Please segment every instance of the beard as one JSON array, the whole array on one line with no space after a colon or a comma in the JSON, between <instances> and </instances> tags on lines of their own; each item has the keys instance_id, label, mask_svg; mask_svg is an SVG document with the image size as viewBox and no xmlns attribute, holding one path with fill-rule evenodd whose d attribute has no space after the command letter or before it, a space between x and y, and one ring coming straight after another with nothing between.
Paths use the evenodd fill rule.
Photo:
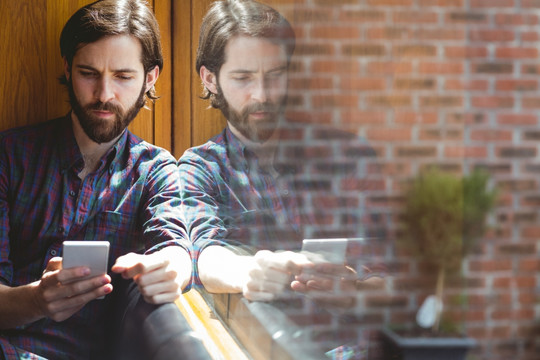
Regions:
<instances>
[{"instance_id":1,"label":"beard","mask_svg":"<svg viewBox=\"0 0 540 360\"><path fill-rule=\"evenodd\" d=\"M230 107L223 94L221 87L217 83L217 93L215 96L221 105L220 109L227 120L246 138L253 142L260 143L264 143L271 137L278 126L280 116L282 115L284 110L287 96L286 95L277 103L268 101L263 103L254 103L246 106L241 111L237 111ZM249 119L250 114L258 112L266 112L267 114L264 118L251 121Z\"/></svg>"},{"instance_id":2,"label":"beard","mask_svg":"<svg viewBox=\"0 0 540 360\"><path fill-rule=\"evenodd\" d=\"M83 106L77 99L73 90L71 79L67 84L70 104L82 128L87 136L93 141L99 144L110 142L121 134L133 120L141 109L145 104L145 84L143 84L140 94L134 104L124 112L121 106L112 102L108 102L104 103L100 101ZM113 112L114 116L112 120L99 118L92 113L93 110Z\"/></svg>"}]
</instances>

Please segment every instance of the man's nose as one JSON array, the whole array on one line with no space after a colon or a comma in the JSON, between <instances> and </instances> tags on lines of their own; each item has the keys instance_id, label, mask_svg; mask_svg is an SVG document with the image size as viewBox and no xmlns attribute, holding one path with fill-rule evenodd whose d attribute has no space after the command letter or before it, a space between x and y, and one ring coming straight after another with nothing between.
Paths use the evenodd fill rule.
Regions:
<instances>
[{"instance_id":1,"label":"man's nose","mask_svg":"<svg viewBox=\"0 0 540 360\"><path fill-rule=\"evenodd\" d=\"M265 103L267 101L268 97L268 92L267 85L265 80L259 80L261 81L257 81L254 87L252 95L252 99L261 103Z\"/></svg>"},{"instance_id":2,"label":"man's nose","mask_svg":"<svg viewBox=\"0 0 540 360\"><path fill-rule=\"evenodd\" d=\"M99 81L95 96L100 102L105 103L113 99L114 97L113 85L111 82L111 80L106 78L107 77L102 77Z\"/></svg>"}]
</instances>

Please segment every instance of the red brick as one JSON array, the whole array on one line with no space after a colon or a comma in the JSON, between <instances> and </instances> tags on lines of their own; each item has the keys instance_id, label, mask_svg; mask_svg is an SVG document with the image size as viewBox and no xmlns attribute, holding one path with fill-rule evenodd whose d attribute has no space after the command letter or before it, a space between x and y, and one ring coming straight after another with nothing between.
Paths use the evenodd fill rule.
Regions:
<instances>
[{"instance_id":1,"label":"red brick","mask_svg":"<svg viewBox=\"0 0 540 360\"><path fill-rule=\"evenodd\" d=\"M295 50L295 56L300 58L303 56L318 55L316 56L325 55L334 55L334 46L327 44L303 43L297 43Z\"/></svg>"},{"instance_id":2,"label":"red brick","mask_svg":"<svg viewBox=\"0 0 540 360\"><path fill-rule=\"evenodd\" d=\"M517 114L497 114L497 123L500 125L536 125L538 122L536 114L524 114L521 113Z\"/></svg>"},{"instance_id":3,"label":"red brick","mask_svg":"<svg viewBox=\"0 0 540 360\"><path fill-rule=\"evenodd\" d=\"M525 31L521 33L521 40L525 42L536 42L540 40L540 35L538 32L534 31Z\"/></svg>"},{"instance_id":4,"label":"red brick","mask_svg":"<svg viewBox=\"0 0 540 360\"><path fill-rule=\"evenodd\" d=\"M540 98L536 98L528 97L522 99L522 104L523 108L528 109L533 109L540 108Z\"/></svg>"},{"instance_id":5,"label":"red brick","mask_svg":"<svg viewBox=\"0 0 540 360\"><path fill-rule=\"evenodd\" d=\"M511 41L515 40L515 33L510 30L500 30L502 29L495 30L491 29L487 30L479 29L472 29L469 33L469 40L474 41L479 41L500 42Z\"/></svg>"},{"instance_id":6,"label":"red brick","mask_svg":"<svg viewBox=\"0 0 540 360\"><path fill-rule=\"evenodd\" d=\"M387 75L397 74L412 73L412 62L386 61L377 61L375 62L369 62L367 68L367 72L371 74L389 74Z\"/></svg>"},{"instance_id":7,"label":"red brick","mask_svg":"<svg viewBox=\"0 0 540 360\"><path fill-rule=\"evenodd\" d=\"M524 305L534 305L540 300L536 294L534 293L520 293L518 298L519 304ZM532 271L538 272L540 268L540 266L533 270Z\"/></svg>"},{"instance_id":8,"label":"red brick","mask_svg":"<svg viewBox=\"0 0 540 360\"><path fill-rule=\"evenodd\" d=\"M531 179L509 179L507 180L501 180L497 181L497 188L502 191L509 191L513 192L524 191L529 191L537 189L537 184L535 180Z\"/></svg>"},{"instance_id":9,"label":"red brick","mask_svg":"<svg viewBox=\"0 0 540 360\"><path fill-rule=\"evenodd\" d=\"M438 23L438 14L435 12L430 12L423 10L425 11L400 11L393 14L393 23L404 23L417 24L434 23Z\"/></svg>"},{"instance_id":10,"label":"red brick","mask_svg":"<svg viewBox=\"0 0 540 360\"><path fill-rule=\"evenodd\" d=\"M313 60L311 67L313 73L330 73L334 74L337 73L356 74L360 72L360 67L357 61L351 61L317 60Z\"/></svg>"},{"instance_id":11,"label":"red brick","mask_svg":"<svg viewBox=\"0 0 540 360\"><path fill-rule=\"evenodd\" d=\"M469 262L469 270L477 272L485 272L506 271L512 271L512 261L508 259L504 260L499 259L497 260L478 260Z\"/></svg>"},{"instance_id":12,"label":"red brick","mask_svg":"<svg viewBox=\"0 0 540 360\"><path fill-rule=\"evenodd\" d=\"M373 6L410 6L413 4L413 0L367 0L367 4Z\"/></svg>"},{"instance_id":13,"label":"red brick","mask_svg":"<svg viewBox=\"0 0 540 360\"><path fill-rule=\"evenodd\" d=\"M384 90L386 86L385 83L385 79L378 77L369 77L359 78L349 77L345 77L341 79L341 84L340 89L345 91L352 90Z\"/></svg>"},{"instance_id":14,"label":"red brick","mask_svg":"<svg viewBox=\"0 0 540 360\"><path fill-rule=\"evenodd\" d=\"M499 157L514 158L530 158L535 157L537 152L535 147L517 147L519 146L512 147L497 147L496 152Z\"/></svg>"},{"instance_id":15,"label":"red brick","mask_svg":"<svg viewBox=\"0 0 540 360\"><path fill-rule=\"evenodd\" d=\"M451 78L445 80L445 90L458 90L465 91L463 90L472 91L488 91L488 84L489 84L487 80L472 80L466 79L468 80L456 79Z\"/></svg>"},{"instance_id":16,"label":"red brick","mask_svg":"<svg viewBox=\"0 0 540 360\"><path fill-rule=\"evenodd\" d=\"M373 174L371 173L381 174L385 176L394 177L399 175L400 176L408 177L412 174L411 163L406 163L398 162L388 163L372 163L368 165L368 173Z\"/></svg>"},{"instance_id":17,"label":"red brick","mask_svg":"<svg viewBox=\"0 0 540 360\"><path fill-rule=\"evenodd\" d=\"M540 226L526 226L528 227L524 227L521 231L521 235L523 238L532 239L540 238Z\"/></svg>"},{"instance_id":18,"label":"red brick","mask_svg":"<svg viewBox=\"0 0 540 360\"><path fill-rule=\"evenodd\" d=\"M483 141L487 142L498 141L512 141L513 132L510 130L483 129L482 129L472 131L470 136L471 140L476 141Z\"/></svg>"},{"instance_id":19,"label":"red brick","mask_svg":"<svg viewBox=\"0 0 540 360\"><path fill-rule=\"evenodd\" d=\"M424 141L441 141L446 140L459 141L463 141L463 129L454 128L454 129L446 127L442 129L428 129L424 128L419 130L419 140Z\"/></svg>"},{"instance_id":20,"label":"red brick","mask_svg":"<svg viewBox=\"0 0 540 360\"><path fill-rule=\"evenodd\" d=\"M327 22L332 20L332 13L325 9L317 8L319 9L305 8L295 7L291 10L282 12L285 16L291 23L296 25L305 23L312 24L312 23ZM295 33L298 27L298 25L295 29ZM299 36L298 34L295 35Z\"/></svg>"},{"instance_id":21,"label":"red brick","mask_svg":"<svg viewBox=\"0 0 540 360\"><path fill-rule=\"evenodd\" d=\"M496 80L496 84L495 88L499 91L530 91L538 89L538 80L516 79L502 79L500 80Z\"/></svg>"},{"instance_id":22,"label":"red brick","mask_svg":"<svg viewBox=\"0 0 540 360\"><path fill-rule=\"evenodd\" d=\"M491 8L502 7L514 7L514 0L470 0L470 5L473 9L478 7L483 8L487 7Z\"/></svg>"},{"instance_id":23,"label":"red brick","mask_svg":"<svg viewBox=\"0 0 540 360\"><path fill-rule=\"evenodd\" d=\"M512 74L513 70L513 63L502 63L494 62L492 63L478 63L472 64L471 68L473 73L502 74Z\"/></svg>"},{"instance_id":24,"label":"red brick","mask_svg":"<svg viewBox=\"0 0 540 360\"><path fill-rule=\"evenodd\" d=\"M420 44L422 45L401 45L395 46L393 52L394 56L402 56L423 57L433 57L437 55L437 51L436 46L432 45L426 45Z\"/></svg>"},{"instance_id":25,"label":"red brick","mask_svg":"<svg viewBox=\"0 0 540 360\"><path fill-rule=\"evenodd\" d=\"M344 9L346 10L340 11L339 16L340 20L345 21L352 21L359 22L363 24L369 22L385 22L385 15L383 11L375 10L366 10ZM327 10L326 13L330 13Z\"/></svg>"},{"instance_id":26,"label":"red brick","mask_svg":"<svg viewBox=\"0 0 540 360\"><path fill-rule=\"evenodd\" d=\"M437 153L437 149L432 146L399 146L394 149L395 155L396 156L401 158L402 157L422 158L429 157L434 157Z\"/></svg>"},{"instance_id":27,"label":"red brick","mask_svg":"<svg viewBox=\"0 0 540 360\"><path fill-rule=\"evenodd\" d=\"M397 129L389 128L376 128L367 130L367 139L375 141L410 141L412 137L411 130L410 128L401 128Z\"/></svg>"},{"instance_id":28,"label":"red brick","mask_svg":"<svg viewBox=\"0 0 540 360\"><path fill-rule=\"evenodd\" d=\"M478 124L482 124L486 122L486 118L484 113L451 113L446 115L446 122L450 124L458 124L465 125Z\"/></svg>"},{"instance_id":29,"label":"red brick","mask_svg":"<svg viewBox=\"0 0 540 360\"><path fill-rule=\"evenodd\" d=\"M516 276L515 279L515 283L517 287L522 288L535 288L537 283L537 280L535 276Z\"/></svg>"},{"instance_id":30,"label":"red brick","mask_svg":"<svg viewBox=\"0 0 540 360\"><path fill-rule=\"evenodd\" d=\"M428 40L459 40L466 41L466 31L461 28L423 28L418 30L414 34L414 39L419 41Z\"/></svg>"},{"instance_id":31,"label":"red brick","mask_svg":"<svg viewBox=\"0 0 540 360\"><path fill-rule=\"evenodd\" d=\"M509 59L507 58L514 59L538 58L538 49L534 48L518 47L498 47L495 52L495 56L498 58Z\"/></svg>"},{"instance_id":32,"label":"red brick","mask_svg":"<svg viewBox=\"0 0 540 360\"><path fill-rule=\"evenodd\" d=\"M394 81L394 89L405 90L426 90L435 89L436 85L436 80L433 78L395 78Z\"/></svg>"},{"instance_id":33,"label":"red brick","mask_svg":"<svg viewBox=\"0 0 540 360\"><path fill-rule=\"evenodd\" d=\"M356 107L358 103L358 96L354 95L334 95L336 96L330 95L316 95L318 96L313 96L312 101L314 107Z\"/></svg>"},{"instance_id":34,"label":"red brick","mask_svg":"<svg viewBox=\"0 0 540 360\"><path fill-rule=\"evenodd\" d=\"M473 58L486 57L488 54L487 47L483 46L447 46L444 50L445 56L453 58Z\"/></svg>"},{"instance_id":35,"label":"red brick","mask_svg":"<svg viewBox=\"0 0 540 360\"><path fill-rule=\"evenodd\" d=\"M378 124L378 125L386 123L386 115L384 112L370 111L347 110L341 112L341 118L343 122L353 124Z\"/></svg>"},{"instance_id":36,"label":"red brick","mask_svg":"<svg viewBox=\"0 0 540 360\"><path fill-rule=\"evenodd\" d=\"M471 102L473 107L484 108L493 108L491 109L506 108L513 107L514 103L514 97L496 96L474 96Z\"/></svg>"},{"instance_id":37,"label":"red brick","mask_svg":"<svg viewBox=\"0 0 540 360\"><path fill-rule=\"evenodd\" d=\"M383 45L377 44L346 44L342 46L342 54L349 56L359 56L363 57L372 56L377 56L379 57L385 55L386 50Z\"/></svg>"},{"instance_id":38,"label":"red brick","mask_svg":"<svg viewBox=\"0 0 540 360\"><path fill-rule=\"evenodd\" d=\"M421 62L418 69L419 73L424 74L462 74L464 71L464 64L461 62Z\"/></svg>"},{"instance_id":39,"label":"red brick","mask_svg":"<svg viewBox=\"0 0 540 360\"><path fill-rule=\"evenodd\" d=\"M301 111L287 110L286 115L287 119L291 119L293 121L303 123L328 124L332 123L333 114L330 112L326 112L318 110L313 112L309 111Z\"/></svg>"},{"instance_id":40,"label":"red brick","mask_svg":"<svg viewBox=\"0 0 540 360\"><path fill-rule=\"evenodd\" d=\"M318 77L304 78L291 78L289 81L289 89L294 90L303 90L308 91L312 90L329 89L333 89L333 79L328 77L324 77L316 76Z\"/></svg>"},{"instance_id":41,"label":"red brick","mask_svg":"<svg viewBox=\"0 0 540 360\"><path fill-rule=\"evenodd\" d=\"M317 26L311 29L311 37L319 39L357 39L359 36L359 28L355 26Z\"/></svg>"},{"instance_id":42,"label":"red brick","mask_svg":"<svg viewBox=\"0 0 540 360\"><path fill-rule=\"evenodd\" d=\"M510 287L512 283L512 279L511 278L506 276L507 277L497 277L493 279L493 284L494 288L503 288L507 289Z\"/></svg>"},{"instance_id":43,"label":"red brick","mask_svg":"<svg viewBox=\"0 0 540 360\"><path fill-rule=\"evenodd\" d=\"M368 29L366 33L367 39L372 40L399 40L414 39L414 33L411 29L404 27L399 27L372 27Z\"/></svg>"},{"instance_id":44,"label":"red brick","mask_svg":"<svg viewBox=\"0 0 540 360\"><path fill-rule=\"evenodd\" d=\"M452 158L487 158L487 150L485 147L463 146L445 146L444 156Z\"/></svg>"},{"instance_id":45,"label":"red brick","mask_svg":"<svg viewBox=\"0 0 540 360\"><path fill-rule=\"evenodd\" d=\"M540 270L540 259L533 258L531 259L524 259L520 260L518 267L519 271L530 272L539 272ZM538 233L540 234L540 229L538 229Z\"/></svg>"},{"instance_id":46,"label":"red brick","mask_svg":"<svg viewBox=\"0 0 540 360\"><path fill-rule=\"evenodd\" d=\"M487 14L478 12L468 12L457 11L453 12L448 12L445 17L445 22L450 24L453 23L460 24L464 23L473 24L484 24L488 23L488 18Z\"/></svg>"},{"instance_id":47,"label":"red brick","mask_svg":"<svg viewBox=\"0 0 540 360\"><path fill-rule=\"evenodd\" d=\"M395 123L400 124L433 124L437 123L438 115L436 112L395 112L394 117Z\"/></svg>"},{"instance_id":48,"label":"red brick","mask_svg":"<svg viewBox=\"0 0 540 360\"><path fill-rule=\"evenodd\" d=\"M407 95L388 95L386 96L371 96L366 99L367 104L371 106L397 107L406 106L411 106L412 102L411 96Z\"/></svg>"},{"instance_id":49,"label":"red brick","mask_svg":"<svg viewBox=\"0 0 540 360\"><path fill-rule=\"evenodd\" d=\"M534 25L538 24L539 19L537 15L531 14L525 14L518 13L514 14L495 14L495 23L499 26L509 26L530 25Z\"/></svg>"},{"instance_id":50,"label":"red brick","mask_svg":"<svg viewBox=\"0 0 540 360\"><path fill-rule=\"evenodd\" d=\"M462 7L464 4L464 0L419 0L419 6L423 8L424 7L434 6L443 7Z\"/></svg>"},{"instance_id":51,"label":"red brick","mask_svg":"<svg viewBox=\"0 0 540 360\"><path fill-rule=\"evenodd\" d=\"M507 326L493 326L490 331L491 334L490 337L493 338L507 339L511 336L512 332L512 330L510 326L506 325ZM497 319L500 320L508 320L505 318L501 319ZM510 317L512 317L511 314Z\"/></svg>"},{"instance_id":52,"label":"red brick","mask_svg":"<svg viewBox=\"0 0 540 360\"><path fill-rule=\"evenodd\" d=\"M420 102L421 106L427 106L442 107L440 108L447 107L454 107L459 106L460 108L463 104L463 98L459 96L424 96L420 98Z\"/></svg>"},{"instance_id":53,"label":"red brick","mask_svg":"<svg viewBox=\"0 0 540 360\"><path fill-rule=\"evenodd\" d=\"M521 3L521 7L524 8L540 8L540 0L522 0Z\"/></svg>"}]
</instances>

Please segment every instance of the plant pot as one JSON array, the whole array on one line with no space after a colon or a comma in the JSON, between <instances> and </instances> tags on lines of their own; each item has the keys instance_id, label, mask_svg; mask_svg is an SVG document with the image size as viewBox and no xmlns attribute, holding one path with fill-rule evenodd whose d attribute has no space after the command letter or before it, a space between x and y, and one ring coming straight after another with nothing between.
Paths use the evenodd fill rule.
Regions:
<instances>
[{"instance_id":1,"label":"plant pot","mask_svg":"<svg viewBox=\"0 0 540 360\"><path fill-rule=\"evenodd\" d=\"M465 359L467 353L471 348L476 346L476 342L474 339L465 337L410 337L402 336L395 332L389 329L382 329L382 339L384 360L460 360Z\"/></svg>"}]
</instances>

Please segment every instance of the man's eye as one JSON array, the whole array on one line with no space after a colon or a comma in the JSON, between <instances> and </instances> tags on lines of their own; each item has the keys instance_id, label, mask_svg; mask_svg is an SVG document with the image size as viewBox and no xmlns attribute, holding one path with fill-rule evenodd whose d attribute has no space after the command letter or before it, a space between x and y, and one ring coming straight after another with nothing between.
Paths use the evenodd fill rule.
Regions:
<instances>
[{"instance_id":1,"label":"man's eye","mask_svg":"<svg viewBox=\"0 0 540 360\"><path fill-rule=\"evenodd\" d=\"M233 78L234 80L239 81L247 81L249 78L245 76L241 76L243 77L237 77Z\"/></svg>"},{"instance_id":2,"label":"man's eye","mask_svg":"<svg viewBox=\"0 0 540 360\"><path fill-rule=\"evenodd\" d=\"M267 78L272 79L276 79L281 77L284 73L285 72L280 71L278 72L274 72L267 75Z\"/></svg>"},{"instance_id":3,"label":"man's eye","mask_svg":"<svg viewBox=\"0 0 540 360\"><path fill-rule=\"evenodd\" d=\"M96 75L94 72L86 71L80 71L80 74L84 77L92 77Z\"/></svg>"},{"instance_id":4,"label":"man's eye","mask_svg":"<svg viewBox=\"0 0 540 360\"><path fill-rule=\"evenodd\" d=\"M118 75L117 77L122 80L130 80L134 77L127 75Z\"/></svg>"}]
</instances>

